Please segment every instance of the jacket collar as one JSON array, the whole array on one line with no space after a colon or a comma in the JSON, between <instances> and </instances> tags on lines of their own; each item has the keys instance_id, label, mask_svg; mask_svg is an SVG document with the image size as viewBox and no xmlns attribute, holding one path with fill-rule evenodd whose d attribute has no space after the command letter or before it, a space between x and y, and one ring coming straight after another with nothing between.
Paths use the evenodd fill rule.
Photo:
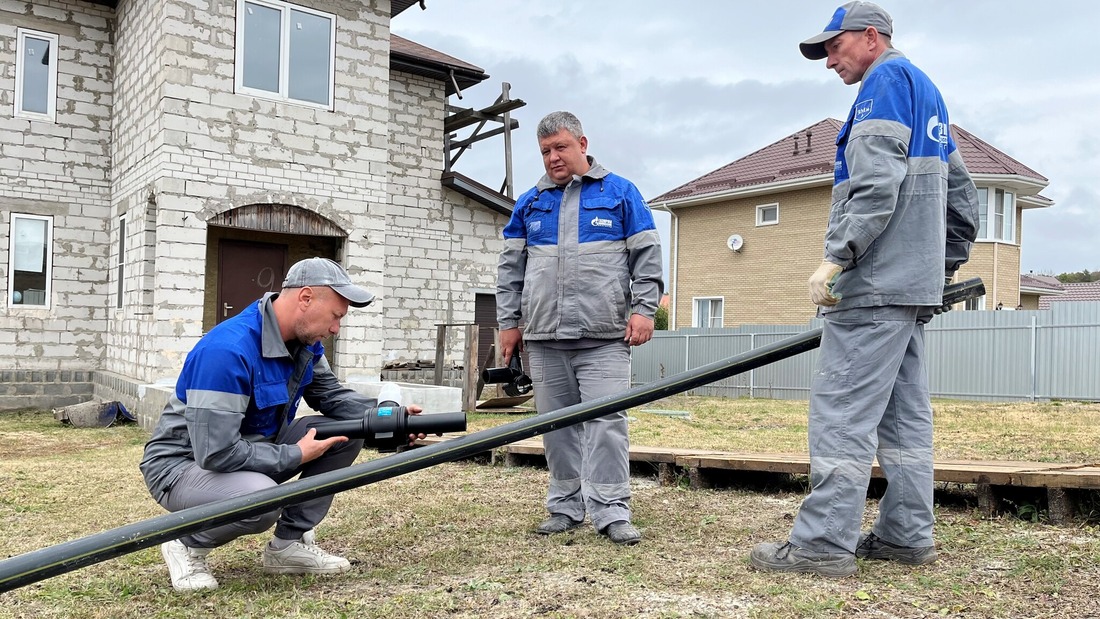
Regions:
<instances>
[{"instance_id":1,"label":"jacket collar","mask_svg":"<svg viewBox=\"0 0 1100 619\"><path fill-rule=\"evenodd\" d=\"M262 355L266 358L291 357L290 352L282 338L279 326L272 303L279 293L269 292L264 295L259 302L260 306L259 310L261 326L261 335Z\"/></svg>"},{"instance_id":2,"label":"jacket collar","mask_svg":"<svg viewBox=\"0 0 1100 619\"><path fill-rule=\"evenodd\" d=\"M904 54L895 48L887 48L867 69L861 81L861 89L863 83L865 83L868 76L882 64L888 61L898 59L903 59L907 58Z\"/></svg>"},{"instance_id":3,"label":"jacket collar","mask_svg":"<svg viewBox=\"0 0 1100 619\"><path fill-rule=\"evenodd\" d=\"M571 182L575 181L579 178L582 182L585 180L598 180L607 176L610 172L597 162L593 156L587 155L586 157L590 166L589 170L582 176L574 175ZM560 187L555 182L550 179L548 175L544 174L537 184L536 189L540 192Z\"/></svg>"}]
</instances>

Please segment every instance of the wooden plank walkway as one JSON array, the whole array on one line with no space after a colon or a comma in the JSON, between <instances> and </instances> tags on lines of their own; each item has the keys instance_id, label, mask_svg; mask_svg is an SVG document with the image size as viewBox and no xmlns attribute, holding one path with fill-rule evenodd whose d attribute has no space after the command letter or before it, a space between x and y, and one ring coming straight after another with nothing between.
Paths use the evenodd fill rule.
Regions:
<instances>
[{"instance_id":1,"label":"wooden plank walkway","mask_svg":"<svg viewBox=\"0 0 1100 619\"><path fill-rule=\"evenodd\" d=\"M1073 491L1100 490L1100 465L1093 463L1053 463L1006 461L934 460L934 481L977 485L980 508L987 512L995 511L999 494L1007 487L1046 489L1051 522L1071 520L1074 510ZM713 476L739 471L797 475L809 475L810 461L808 454L762 453L744 453L643 446L631 446L630 461L636 463L648 463L656 465L660 482L666 484L674 483L679 476L686 474L692 488L709 488ZM518 463L520 458L545 457L541 437L518 441L498 448L490 455L493 460L501 456L506 464ZM419 442L425 444L445 441L449 438L431 437ZM876 463L872 470L872 478L885 478Z\"/></svg>"}]
</instances>

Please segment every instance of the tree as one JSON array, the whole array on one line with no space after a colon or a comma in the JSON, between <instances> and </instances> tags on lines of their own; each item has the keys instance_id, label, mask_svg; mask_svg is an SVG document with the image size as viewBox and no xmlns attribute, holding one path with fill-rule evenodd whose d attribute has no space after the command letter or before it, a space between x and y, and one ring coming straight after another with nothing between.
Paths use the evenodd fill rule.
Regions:
<instances>
[{"instance_id":1,"label":"tree","mask_svg":"<svg viewBox=\"0 0 1100 619\"><path fill-rule=\"evenodd\" d=\"M1063 273L1054 277L1063 283L1087 283L1100 280L1100 270L1091 272L1087 269L1081 270L1083 271L1071 273Z\"/></svg>"},{"instance_id":2,"label":"tree","mask_svg":"<svg viewBox=\"0 0 1100 619\"><path fill-rule=\"evenodd\" d=\"M657 308L654 319L655 327L654 325L655 330L668 330L669 313L667 307L661 306Z\"/></svg>"}]
</instances>

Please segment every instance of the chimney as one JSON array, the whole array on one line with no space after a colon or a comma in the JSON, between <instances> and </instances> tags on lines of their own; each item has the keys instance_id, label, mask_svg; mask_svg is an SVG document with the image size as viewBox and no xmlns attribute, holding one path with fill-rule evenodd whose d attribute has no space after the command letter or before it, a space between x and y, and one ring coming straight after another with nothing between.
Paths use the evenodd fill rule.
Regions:
<instances>
[{"instance_id":1,"label":"chimney","mask_svg":"<svg viewBox=\"0 0 1100 619\"><path fill-rule=\"evenodd\" d=\"M799 154L798 143L798 138L797 134L793 136L794 144L794 148L793 155L797 155Z\"/></svg>"},{"instance_id":2,"label":"chimney","mask_svg":"<svg viewBox=\"0 0 1100 619\"><path fill-rule=\"evenodd\" d=\"M807 129L806 134L806 148L805 152L809 153L812 149L812 144L811 140L812 136L812 131L809 129Z\"/></svg>"}]
</instances>

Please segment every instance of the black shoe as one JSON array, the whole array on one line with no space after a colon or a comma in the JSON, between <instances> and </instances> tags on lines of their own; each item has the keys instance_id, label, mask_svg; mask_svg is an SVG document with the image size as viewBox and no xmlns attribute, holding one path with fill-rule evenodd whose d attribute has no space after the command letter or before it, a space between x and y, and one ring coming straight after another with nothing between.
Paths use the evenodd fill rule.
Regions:
<instances>
[{"instance_id":1,"label":"black shoe","mask_svg":"<svg viewBox=\"0 0 1100 619\"><path fill-rule=\"evenodd\" d=\"M553 514L545 520L535 529L535 533L543 535L549 535L566 532L582 525L584 520L576 521L563 514Z\"/></svg>"},{"instance_id":2,"label":"black shoe","mask_svg":"<svg viewBox=\"0 0 1100 619\"><path fill-rule=\"evenodd\" d=\"M865 559L892 560L907 565L925 565L937 560L937 552L934 546L916 547L910 547L895 545L880 538L871 531L860 536L855 553L857 557Z\"/></svg>"},{"instance_id":3,"label":"black shoe","mask_svg":"<svg viewBox=\"0 0 1100 619\"><path fill-rule=\"evenodd\" d=\"M758 569L771 572L791 572L812 573L835 578L850 576L856 572L857 568L854 556L850 554L831 554L811 552L788 542L756 543L750 554L751 564Z\"/></svg>"},{"instance_id":4,"label":"black shoe","mask_svg":"<svg viewBox=\"0 0 1100 619\"><path fill-rule=\"evenodd\" d=\"M610 524L601 531L600 534L608 537L613 543L623 545L634 545L641 541L642 535L629 521L617 521Z\"/></svg>"}]
</instances>

